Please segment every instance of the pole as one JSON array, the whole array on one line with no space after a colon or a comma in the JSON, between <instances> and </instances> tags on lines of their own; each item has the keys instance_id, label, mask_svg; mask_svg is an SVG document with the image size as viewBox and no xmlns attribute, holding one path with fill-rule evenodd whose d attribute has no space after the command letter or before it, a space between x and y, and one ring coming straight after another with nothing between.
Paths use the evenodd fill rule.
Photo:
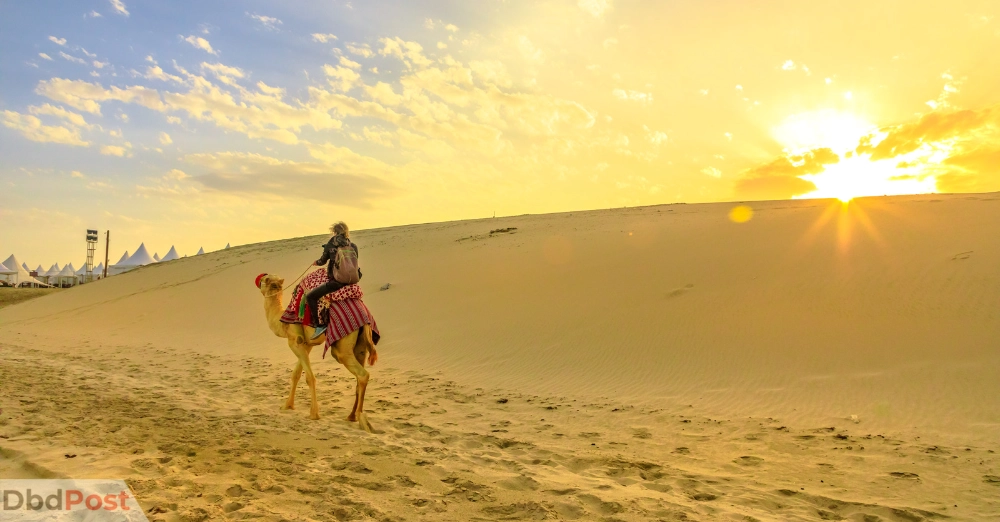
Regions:
<instances>
[{"instance_id":1,"label":"pole","mask_svg":"<svg viewBox=\"0 0 1000 522\"><path fill-rule=\"evenodd\" d=\"M110 232L109 229L106 233L106 253L103 271L102 278L107 278L108 266L109 241L110 239Z\"/></svg>"}]
</instances>

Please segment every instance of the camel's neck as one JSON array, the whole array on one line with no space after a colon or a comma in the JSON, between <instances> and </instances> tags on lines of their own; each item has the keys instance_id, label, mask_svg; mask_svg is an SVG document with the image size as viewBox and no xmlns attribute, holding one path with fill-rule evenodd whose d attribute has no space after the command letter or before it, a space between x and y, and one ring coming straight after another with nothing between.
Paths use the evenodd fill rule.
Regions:
<instances>
[{"instance_id":1,"label":"camel's neck","mask_svg":"<svg viewBox=\"0 0 1000 522\"><path fill-rule=\"evenodd\" d=\"M283 338L285 334L284 324L280 320L283 310L281 303L282 292L278 291L276 294L264 298L264 306L265 314L270 330L276 335Z\"/></svg>"}]
</instances>

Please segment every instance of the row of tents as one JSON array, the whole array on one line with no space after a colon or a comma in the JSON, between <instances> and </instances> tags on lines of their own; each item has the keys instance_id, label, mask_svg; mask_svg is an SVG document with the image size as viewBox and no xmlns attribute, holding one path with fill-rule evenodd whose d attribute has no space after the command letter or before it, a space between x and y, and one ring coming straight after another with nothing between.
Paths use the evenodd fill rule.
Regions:
<instances>
[{"instance_id":1,"label":"row of tents","mask_svg":"<svg viewBox=\"0 0 1000 522\"><path fill-rule=\"evenodd\" d=\"M46 270L40 265L34 269L30 269L26 263L20 262L13 254L0 264L0 279L16 286L67 287L88 282L87 271L85 263L81 268L77 269L70 263L60 268L57 262ZM162 258L156 254L150 256L143 242L131 256L127 250L117 262L108 266L108 276L117 275L150 264L175 260L181 257L173 246ZM103 277L104 267L103 261L93 268L90 279L94 281ZM204 249L200 248L196 255L200 255L205 253ZM224 249L231 248L228 243Z\"/></svg>"}]
</instances>

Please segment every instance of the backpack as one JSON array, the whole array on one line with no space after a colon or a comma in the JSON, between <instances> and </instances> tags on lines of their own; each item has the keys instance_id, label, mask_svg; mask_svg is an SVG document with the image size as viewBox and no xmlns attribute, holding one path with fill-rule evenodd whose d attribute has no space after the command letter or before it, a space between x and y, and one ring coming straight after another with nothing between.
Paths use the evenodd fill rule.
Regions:
<instances>
[{"instance_id":1,"label":"backpack","mask_svg":"<svg viewBox=\"0 0 1000 522\"><path fill-rule=\"evenodd\" d=\"M358 256L352 246L341 246L337 247L334 259L334 264L333 277L335 281L347 284L354 284L359 282L359 271Z\"/></svg>"}]
</instances>

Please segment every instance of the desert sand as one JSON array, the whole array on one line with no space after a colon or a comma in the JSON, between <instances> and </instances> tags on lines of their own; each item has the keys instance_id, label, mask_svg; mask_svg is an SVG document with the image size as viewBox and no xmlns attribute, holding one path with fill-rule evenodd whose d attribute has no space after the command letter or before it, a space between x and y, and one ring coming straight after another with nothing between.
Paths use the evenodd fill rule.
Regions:
<instances>
[{"instance_id":1,"label":"desert sand","mask_svg":"<svg viewBox=\"0 0 1000 522\"><path fill-rule=\"evenodd\" d=\"M295 359L284 342L268 332L254 276L263 271L293 280L318 254L325 235L262 243L171 261L0 309L0 478L125 478L152 520L826 520L1000 520L1000 198L1000 194L865 198L850 203L816 200L752 203L753 218L741 224L727 218L735 203L672 205L450 222L358 231L365 298L383 334L365 405L376 434L366 434L344 419L353 401L354 379L339 364L313 351L322 419L310 421L304 380L295 411L281 411Z\"/></svg>"}]
</instances>

